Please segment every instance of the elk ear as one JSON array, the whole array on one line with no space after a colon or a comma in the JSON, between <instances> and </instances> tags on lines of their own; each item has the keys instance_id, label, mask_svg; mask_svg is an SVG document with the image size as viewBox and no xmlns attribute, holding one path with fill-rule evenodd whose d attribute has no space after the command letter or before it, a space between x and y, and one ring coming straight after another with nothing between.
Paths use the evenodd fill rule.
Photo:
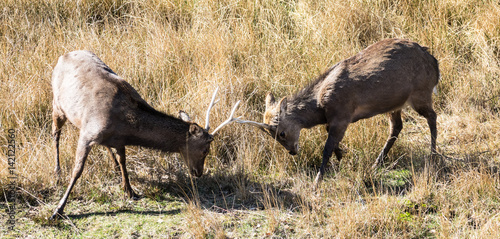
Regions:
<instances>
[{"instance_id":1,"label":"elk ear","mask_svg":"<svg viewBox=\"0 0 500 239\"><path fill-rule=\"evenodd\" d=\"M189 132L190 135L200 137L203 133L203 129L199 126L196 124L194 123L190 125Z\"/></svg>"},{"instance_id":2,"label":"elk ear","mask_svg":"<svg viewBox=\"0 0 500 239\"><path fill-rule=\"evenodd\" d=\"M181 110L179 111L179 115L178 119L179 118L186 122L190 122L192 121L188 114L185 112Z\"/></svg>"},{"instance_id":3,"label":"elk ear","mask_svg":"<svg viewBox=\"0 0 500 239\"><path fill-rule=\"evenodd\" d=\"M276 104L274 96L271 92L269 93L268 93L265 100L266 106L266 110L272 107Z\"/></svg>"},{"instance_id":4,"label":"elk ear","mask_svg":"<svg viewBox=\"0 0 500 239\"><path fill-rule=\"evenodd\" d=\"M280 108L280 114L286 112L287 108L287 99L288 98L284 97L280 100L279 104Z\"/></svg>"}]
</instances>

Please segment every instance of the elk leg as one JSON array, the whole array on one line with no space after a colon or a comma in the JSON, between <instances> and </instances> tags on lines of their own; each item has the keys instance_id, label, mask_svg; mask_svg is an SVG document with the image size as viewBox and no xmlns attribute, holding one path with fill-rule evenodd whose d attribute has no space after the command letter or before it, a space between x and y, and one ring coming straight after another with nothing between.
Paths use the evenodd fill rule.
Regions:
<instances>
[{"instance_id":1,"label":"elk leg","mask_svg":"<svg viewBox=\"0 0 500 239\"><path fill-rule=\"evenodd\" d=\"M58 215L62 215L63 211L68 199L70 193L76 182L81 175L83 171L84 165L88 155L91 149L90 142L81 138L80 137L78 144L76 154L75 165L73 171L71 180L67 189L64 195L60 201L56 209L53 214L50 218L51 220L55 219Z\"/></svg>"},{"instance_id":2,"label":"elk leg","mask_svg":"<svg viewBox=\"0 0 500 239\"><path fill-rule=\"evenodd\" d=\"M437 125L436 120L437 122L437 116L434 110L430 109L426 115L423 116L427 119L427 122L430 129L431 135L431 153L433 154L437 153L436 149L437 129Z\"/></svg>"},{"instance_id":3,"label":"elk leg","mask_svg":"<svg viewBox=\"0 0 500 239\"><path fill-rule=\"evenodd\" d=\"M129 180L128 174L126 169L126 165L125 148L124 146L117 148L118 160L120 167L122 175L122 184L125 192L128 196L130 198L135 200L139 198L138 197L134 192L130 185Z\"/></svg>"},{"instance_id":4,"label":"elk leg","mask_svg":"<svg viewBox=\"0 0 500 239\"><path fill-rule=\"evenodd\" d=\"M108 152L109 157L113 160L115 167L114 166L115 171L116 171L120 170L120 166L115 156L115 155L110 147L106 146L106 148Z\"/></svg>"},{"instance_id":5,"label":"elk leg","mask_svg":"<svg viewBox=\"0 0 500 239\"><path fill-rule=\"evenodd\" d=\"M437 134L436 123L437 117L435 112L432 107L432 103L431 96L430 94L429 96L424 98L420 97L425 100L422 100L412 99L413 103L413 107L417 112L417 113L426 118L430 130L431 136L431 160L434 160L434 156L436 152L436 144ZM442 162L438 162L439 165ZM426 160L426 164L428 163Z\"/></svg>"},{"instance_id":6,"label":"elk leg","mask_svg":"<svg viewBox=\"0 0 500 239\"><path fill-rule=\"evenodd\" d=\"M436 149L437 129L436 123L437 119L437 116L435 112L432 108L433 107L427 107L423 108L417 108L416 111L421 115L426 118L430 130L431 136L431 154L435 154L436 153Z\"/></svg>"},{"instance_id":7,"label":"elk leg","mask_svg":"<svg viewBox=\"0 0 500 239\"><path fill-rule=\"evenodd\" d=\"M56 163L54 171L56 175L57 179L57 183L59 180L60 174L60 170L59 149L59 142L61 133L61 129L65 123L66 122L66 118L64 114L61 114L54 109L53 112L52 116L53 120L52 125L52 136L54 140L54 144L55 162Z\"/></svg>"},{"instance_id":8,"label":"elk leg","mask_svg":"<svg viewBox=\"0 0 500 239\"><path fill-rule=\"evenodd\" d=\"M323 153L323 160L316 178L314 184L314 189L318 188L319 185L322 180L328 163L332 153L336 153L335 154L340 164L342 157L342 152L339 147L339 143L343 137L348 124L347 122L342 124L331 125L328 127L329 131L328 136Z\"/></svg>"},{"instance_id":9,"label":"elk leg","mask_svg":"<svg viewBox=\"0 0 500 239\"><path fill-rule=\"evenodd\" d=\"M393 145L397 138L403 127L403 123L401 117L401 110L398 110L391 113L390 116L391 130L390 135L372 167L373 169L377 167L378 165L382 164L384 159Z\"/></svg>"}]
</instances>

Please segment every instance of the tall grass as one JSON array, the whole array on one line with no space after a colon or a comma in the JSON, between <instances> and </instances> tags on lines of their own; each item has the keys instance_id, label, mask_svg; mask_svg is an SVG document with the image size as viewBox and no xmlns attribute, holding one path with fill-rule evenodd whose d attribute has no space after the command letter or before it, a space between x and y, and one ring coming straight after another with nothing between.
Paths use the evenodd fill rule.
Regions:
<instances>
[{"instance_id":1,"label":"tall grass","mask_svg":"<svg viewBox=\"0 0 500 239\"><path fill-rule=\"evenodd\" d=\"M499 198L500 128L500 4L494 0L463 0L277 1L193 1L131 0L79 1L57 0L39 1L5 0L0 3L0 144L3 150L0 159L0 186L4 188L8 181L6 150L7 129L17 129L16 171L19 175L18 186L54 206L65 188L56 186L52 176L54 155L51 136L51 72L59 56L72 50L85 49L93 51L118 74L123 77L156 109L172 114L183 108L201 125L212 92L218 85L220 101L212 112L212 126L224 121L235 101L243 100L237 114L248 119L260 121L267 91L282 96L293 93L335 63L382 39L395 37L411 39L429 48L440 64L441 77L434 103L438 116L438 151L444 155L445 168L428 171L423 164L429 153L430 136L425 120L410 110L404 112L404 129L391 153L385 169L375 174L365 169L372 164L388 134L387 117L379 116L350 125L342 144L345 156L338 170L328 173L319 194L311 190L313 176L319 165L326 136L323 126L303 131L301 138L301 155L290 157L281 146L257 130L243 125L234 124L224 129L216 138L206 162L207 175L196 181L198 193L190 193L191 183L177 155L168 155L137 147L127 147L132 187L147 197L165 199L169 196L194 198L187 208L185 231L192 237L239 235L237 230L210 209L210 203L229 210L254 208L265 212L262 236L297 237L498 237L500 202ZM92 151L82 176L71 197L89 201L112 201L123 197L116 174L103 148L96 146ZM69 180L79 130L68 123L63 129L61 144L62 176ZM38 205L32 196L20 194L25 201ZM214 198L213 192L231 192ZM387 167L398 159L395 168Z\"/></svg>"}]
</instances>

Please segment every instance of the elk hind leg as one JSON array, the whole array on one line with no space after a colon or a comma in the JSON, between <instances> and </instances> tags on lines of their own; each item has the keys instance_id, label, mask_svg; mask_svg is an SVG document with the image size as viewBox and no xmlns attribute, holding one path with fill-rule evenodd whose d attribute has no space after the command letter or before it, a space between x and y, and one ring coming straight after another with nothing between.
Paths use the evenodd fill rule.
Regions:
<instances>
[{"instance_id":1,"label":"elk hind leg","mask_svg":"<svg viewBox=\"0 0 500 239\"><path fill-rule=\"evenodd\" d=\"M436 149L437 129L437 116L435 112L432 108L428 108L420 112L421 111L416 111L420 114L426 118L430 130L431 136L431 153L434 154L436 153Z\"/></svg>"},{"instance_id":2,"label":"elk hind leg","mask_svg":"<svg viewBox=\"0 0 500 239\"><path fill-rule=\"evenodd\" d=\"M64 114L55 109L53 109L52 120L53 118L52 127L52 136L54 140L55 165L54 171L58 180L59 180L60 174L60 169L59 148L59 144L61 132L61 130L66 121L66 118Z\"/></svg>"},{"instance_id":3,"label":"elk hind leg","mask_svg":"<svg viewBox=\"0 0 500 239\"><path fill-rule=\"evenodd\" d=\"M418 101L417 99L412 99L413 103L413 107L417 113L426 118L430 130L431 136L431 160L434 160L434 157L437 152L436 150L437 128L437 116L435 112L432 107L431 93L429 93L428 97L421 97L425 100Z\"/></svg>"},{"instance_id":4,"label":"elk hind leg","mask_svg":"<svg viewBox=\"0 0 500 239\"><path fill-rule=\"evenodd\" d=\"M434 110L429 106L430 107L415 108L416 111L422 116L426 118L430 130L431 136L431 154L435 154L436 153L436 149L437 129L437 116Z\"/></svg>"},{"instance_id":5,"label":"elk hind leg","mask_svg":"<svg viewBox=\"0 0 500 239\"><path fill-rule=\"evenodd\" d=\"M401 117L401 110L393 111L390 115L390 122L391 126L390 135L372 167L372 168L376 168L378 165L382 164L384 159L387 155L390 149L391 149L403 127L403 123Z\"/></svg>"}]
</instances>

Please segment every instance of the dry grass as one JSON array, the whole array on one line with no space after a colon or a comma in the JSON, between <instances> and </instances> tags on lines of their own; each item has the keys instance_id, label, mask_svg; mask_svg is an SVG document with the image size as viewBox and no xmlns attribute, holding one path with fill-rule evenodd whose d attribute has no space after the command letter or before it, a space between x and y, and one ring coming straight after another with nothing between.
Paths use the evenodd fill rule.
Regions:
<instances>
[{"instance_id":1,"label":"dry grass","mask_svg":"<svg viewBox=\"0 0 500 239\"><path fill-rule=\"evenodd\" d=\"M219 85L221 101L212 112L213 125L223 121L236 101L243 100L237 113L245 118L260 121L265 94L270 91L280 96L293 93L333 64L382 39L393 37L408 38L428 47L440 62L441 78L434 100L438 118L438 149L445 163L444 168L428 169L423 162L428 159L430 136L425 120L410 110L404 112L404 130L391 153L387 168L374 173L366 169L372 164L388 134L387 117L379 116L351 125L342 143L346 155L338 172L329 172L319 194L312 191L312 180L319 165L326 136L323 126L303 131L301 138L301 155L290 157L283 148L257 130L243 125L233 125L224 129L214 143L206 164L207 172L203 178L191 181L178 157L136 147L127 147L132 187L166 210L170 202L185 201L179 213L181 225L159 225L148 235L146 226L133 232L119 228L102 235L159 236L162 230L174 237L321 237L357 238L374 237L462 237L497 238L500 233L500 186L498 170L500 159L500 4L496 1L451 0L291 1L191 1L133 0L77 1L55 0L44 1L6 0L0 3L0 144L2 148L0 159L0 195L5 199L9 173L6 155L7 129L17 129L16 170L18 174L18 204L21 210L35 213L19 213L18 227L27 230L45 225L44 215L54 208L65 188L56 185L51 174L54 166L51 136L51 99L50 76L58 57L71 50L86 49L93 51L116 72L133 85L148 103L162 111L173 114L182 108L201 124L212 91ZM77 203L105 205L125 201L118 176L102 147L94 147L83 174L72 193L66 213L78 213ZM62 175L69 179L79 130L69 124L63 129L61 148ZM78 217L73 219L78 229L56 227L45 233L62 236L92 230ZM399 159L394 169L388 166ZM3 200L1 211L7 211ZM98 208L105 212L114 209Z\"/></svg>"}]
</instances>

